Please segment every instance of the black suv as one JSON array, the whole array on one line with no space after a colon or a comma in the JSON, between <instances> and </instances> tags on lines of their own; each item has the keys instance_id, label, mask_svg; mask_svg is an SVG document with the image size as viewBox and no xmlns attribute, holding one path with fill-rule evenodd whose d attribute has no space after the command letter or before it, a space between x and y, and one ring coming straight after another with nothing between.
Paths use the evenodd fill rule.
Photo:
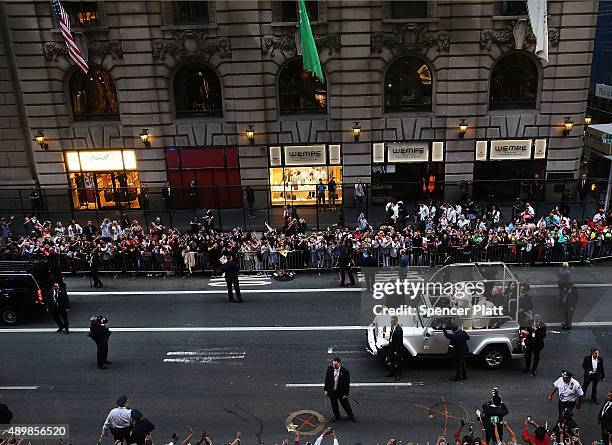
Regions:
<instances>
[{"instance_id":1,"label":"black suv","mask_svg":"<svg viewBox=\"0 0 612 445\"><path fill-rule=\"evenodd\" d=\"M43 287L48 284L48 275L44 264L23 262L0 262L0 322L11 325L19 323L25 315L37 312L43 312L45 308L43 292Z\"/></svg>"}]
</instances>

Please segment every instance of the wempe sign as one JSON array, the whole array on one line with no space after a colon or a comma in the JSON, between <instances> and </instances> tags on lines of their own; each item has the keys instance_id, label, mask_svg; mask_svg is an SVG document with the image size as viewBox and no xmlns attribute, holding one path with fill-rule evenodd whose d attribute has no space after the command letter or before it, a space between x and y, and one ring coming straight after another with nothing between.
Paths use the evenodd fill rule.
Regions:
<instances>
[{"instance_id":1,"label":"wempe sign","mask_svg":"<svg viewBox=\"0 0 612 445\"><path fill-rule=\"evenodd\" d=\"M427 162L429 158L429 143L425 142L411 142L407 143L391 143L387 144L387 148L388 162L395 162L399 163L404 162Z\"/></svg>"},{"instance_id":2,"label":"wempe sign","mask_svg":"<svg viewBox=\"0 0 612 445\"><path fill-rule=\"evenodd\" d=\"M326 149L325 145L313 145L311 146L288 146L284 147L285 153L285 165L288 166L311 165L326 165Z\"/></svg>"},{"instance_id":3,"label":"wempe sign","mask_svg":"<svg viewBox=\"0 0 612 445\"><path fill-rule=\"evenodd\" d=\"M532 139L526 139L524 140L505 140L491 141L490 160L506 160L531 159Z\"/></svg>"}]
</instances>

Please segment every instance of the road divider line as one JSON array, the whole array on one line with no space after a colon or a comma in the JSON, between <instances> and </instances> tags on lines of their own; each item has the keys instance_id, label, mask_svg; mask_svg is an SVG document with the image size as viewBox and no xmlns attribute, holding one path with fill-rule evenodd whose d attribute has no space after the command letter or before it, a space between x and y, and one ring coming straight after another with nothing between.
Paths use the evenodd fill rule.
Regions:
<instances>
[{"instance_id":1,"label":"road divider line","mask_svg":"<svg viewBox=\"0 0 612 445\"><path fill-rule=\"evenodd\" d=\"M227 290L162 290L140 291L69 291L68 294L72 296L81 296L128 295L188 295L192 294L196 295L203 294L222 294L227 295ZM289 294L298 293L336 293L361 292L361 287L347 288L338 287L340 288L318 288L306 289L302 288L298 289L293 288L279 289L241 289L241 294L272 293L285 293Z\"/></svg>"},{"instance_id":2,"label":"road divider line","mask_svg":"<svg viewBox=\"0 0 612 445\"><path fill-rule=\"evenodd\" d=\"M351 382L350 386L353 387L401 387L420 386L424 386L424 382L381 382L357 383ZM289 383L285 384L286 388L323 388L325 384L319 383Z\"/></svg>"},{"instance_id":3,"label":"road divider line","mask_svg":"<svg viewBox=\"0 0 612 445\"><path fill-rule=\"evenodd\" d=\"M352 326L263 326L241 327L234 326L218 327L112 327L110 331L115 332L135 333L142 332L157 332L161 333L166 332L262 332L293 331L297 332L314 331L361 331L366 330L369 326L362 326L354 325ZM0 333L56 333L56 328L0 328ZM89 328L70 328L70 332L89 332Z\"/></svg>"},{"instance_id":4,"label":"road divider line","mask_svg":"<svg viewBox=\"0 0 612 445\"><path fill-rule=\"evenodd\" d=\"M39 386L0 386L0 390L35 390L39 389Z\"/></svg>"}]
</instances>

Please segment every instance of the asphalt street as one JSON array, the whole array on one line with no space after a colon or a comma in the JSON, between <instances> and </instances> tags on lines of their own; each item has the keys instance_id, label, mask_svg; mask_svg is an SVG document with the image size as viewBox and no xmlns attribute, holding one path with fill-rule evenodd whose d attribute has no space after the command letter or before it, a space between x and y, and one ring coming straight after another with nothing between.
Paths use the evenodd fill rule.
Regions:
<instances>
[{"instance_id":1,"label":"asphalt street","mask_svg":"<svg viewBox=\"0 0 612 445\"><path fill-rule=\"evenodd\" d=\"M337 291L337 274L299 275L292 283L244 283L244 305L226 303L225 289L206 278L106 278L103 293L91 293L87 280L71 277L67 279L72 305L70 319L75 332L68 335L54 333L54 324L47 316L25 321L22 332L0 327L0 348L3 360L0 369L0 387L31 387L36 389L0 389L3 403L7 403L15 414L14 423L68 423L76 444L95 442L105 417L119 395L128 394L132 407L139 408L157 427L154 436L156 443L167 443L173 431L183 435L187 424L197 431L207 430L217 444L230 439L235 431L242 431L245 444L279 443L287 436L286 418L296 410L316 410L329 419L332 413L321 392L325 369L333 355L342 357L355 385L351 392L353 408L360 421L357 425L344 420L334 425L341 444L377 444L393 436L405 443L433 441L445 428L438 415L429 420L427 407L439 408L444 400L452 413L470 415L490 396L491 387L498 387L511 412L507 419L518 434L525 416L551 424L556 420L556 403L546 401L547 390L562 368L579 371L581 362L591 346L598 345L604 358L612 355L610 287L604 286L612 276L602 269L590 268L581 273L581 281L592 286L581 287L579 307L576 318L582 325L570 331L561 331L553 325L560 320L554 269L517 271L541 286L533 289L534 304L551 326L537 377L525 377L517 360L501 370L488 371L473 363L468 369L470 380L461 384L449 381L453 373L447 360L413 360L398 385L392 384L381 364L365 351L366 338L359 321L359 289ZM88 317L99 312L110 318L111 337L109 358L114 363L106 370L96 369L94 344L83 332L88 326ZM587 403L577 413L577 420L587 440L598 439L597 406ZM600 389L600 399L608 388L605 382ZM381 382L392 386L370 386Z\"/></svg>"}]
</instances>

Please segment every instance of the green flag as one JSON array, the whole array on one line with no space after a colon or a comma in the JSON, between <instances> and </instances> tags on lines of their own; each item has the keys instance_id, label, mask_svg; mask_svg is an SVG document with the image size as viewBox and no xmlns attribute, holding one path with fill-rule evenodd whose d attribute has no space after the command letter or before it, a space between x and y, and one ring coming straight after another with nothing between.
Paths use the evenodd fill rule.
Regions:
<instances>
[{"instance_id":1,"label":"green flag","mask_svg":"<svg viewBox=\"0 0 612 445\"><path fill-rule=\"evenodd\" d=\"M306 6L304 0L298 0L299 16L299 24L300 44L302 52L304 70L314 73L323 82L324 78L320 62L318 53L312 32Z\"/></svg>"}]
</instances>

